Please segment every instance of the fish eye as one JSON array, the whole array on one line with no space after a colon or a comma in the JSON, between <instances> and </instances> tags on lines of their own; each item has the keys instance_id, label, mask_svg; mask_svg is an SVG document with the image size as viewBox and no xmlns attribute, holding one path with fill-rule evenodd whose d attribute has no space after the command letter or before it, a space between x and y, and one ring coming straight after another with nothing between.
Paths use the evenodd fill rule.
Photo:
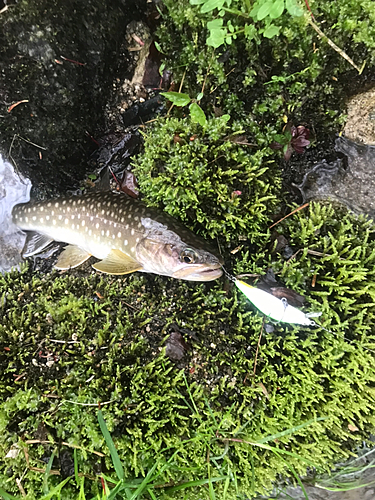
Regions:
<instances>
[{"instance_id":1,"label":"fish eye","mask_svg":"<svg viewBox=\"0 0 375 500\"><path fill-rule=\"evenodd\" d=\"M180 260L185 263L187 264L191 264L195 262L197 257L197 255L195 251L191 249L187 248L188 249L183 250L180 255Z\"/></svg>"}]
</instances>

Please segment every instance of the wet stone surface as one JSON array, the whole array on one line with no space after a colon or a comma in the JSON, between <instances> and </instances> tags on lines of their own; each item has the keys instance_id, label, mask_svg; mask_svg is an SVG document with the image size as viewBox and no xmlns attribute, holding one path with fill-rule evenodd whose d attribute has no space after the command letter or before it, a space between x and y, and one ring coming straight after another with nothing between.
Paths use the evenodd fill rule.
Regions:
<instances>
[{"instance_id":1,"label":"wet stone surface","mask_svg":"<svg viewBox=\"0 0 375 500\"><path fill-rule=\"evenodd\" d=\"M349 209L358 214L363 213L375 218L375 146L369 146L353 142L343 137L338 137L335 145L337 152L342 153L343 157L331 163L323 161L315 165L311 170L307 172L301 184L297 186L302 194L304 201L317 200L331 200L346 205Z\"/></svg>"}]
</instances>

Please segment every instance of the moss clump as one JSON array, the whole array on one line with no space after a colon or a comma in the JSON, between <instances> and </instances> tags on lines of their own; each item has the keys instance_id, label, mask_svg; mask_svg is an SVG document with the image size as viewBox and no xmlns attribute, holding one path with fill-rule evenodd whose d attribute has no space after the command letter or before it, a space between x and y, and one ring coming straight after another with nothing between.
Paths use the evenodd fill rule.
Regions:
<instances>
[{"instance_id":1,"label":"moss clump","mask_svg":"<svg viewBox=\"0 0 375 500\"><path fill-rule=\"evenodd\" d=\"M95 494L101 489L93 471L111 474L112 466L96 417L96 406L80 406L108 401L103 411L124 467L126 477L142 477L156 464L158 485L169 485L156 490L161 498L183 499L186 492L168 489L180 482L212 478L224 478L213 483L216 496L221 497L227 479L229 487L227 499L250 498L267 487L281 474L288 474L290 465L303 474L308 464L327 469L343 457L348 457L356 444L366 440L375 427L375 379L373 365L375 302L375 230L369 222L335 210L331 207L314 204L305 212L299 212L278 226L295 250L301 250L290 263L260 247L257 252L237 253L233 264L238 272L262 273L268 265L280 273L286 284L305 294L308 300L307 310L322 311L321 323L329 330L274 324L263 328L258 355L254 361L264 318L234 289L223 291L223 284L189 284L155 276L130 276L123 280L97 276L67 275L38 276L26 270L0 277L2 323L0 327L0 362L5 368L0 375L0 451L2 458L17 441L22 449L27 439L36 439L37 443L27 445L30 466L42 468L59 441L78 446L79 470L86 475L86 492ZM186 384L182 371L165 358L162 348L169 332L176 328L172 323L180 325L190 346L184 362ZM10 492L17 492L15 478L24 473L25 460L22 450L18 458L0 460L0 483ZM43 474L29 470L23 476L23 485L31 498L38 498L43 480ZM63 490L66 498L76 498L79 492L72 481ZM189 498L198 499L205 495L205 486L188 490ZM272 445L277 451L258 447L260 442ZM62 480L55 476L48 479L51 486ZM73 454L69 445L61 445L61 449ZM105 453L103 462L93 451ZM279 457L290 451L286 462ZM62 467L56 458L53 469ZM188 332L199 340L189 340Z\"/></svg>"},{"instance_id":2,"label":"moss clump","mask_svg":"<svg viewBox=\"0 0 375 500\"><path fill-rule=\"evenodd\" d=\"M154 127L145 134L145 152L132 164L145 200L148 204L160 206L172 215L185 221L194 229L200 231L206 236L234 243L239 237L259 242L263 238L272 213L275 209L280 185L280 177L276 173L276 164L269 158L272 153L267 147L254 152L251 146L238 144L236 138L243 132L238 125L228 126L228 116L209 120L205 129L190 122L189 118L160 120Z\"/></svg>"}]
</instances>

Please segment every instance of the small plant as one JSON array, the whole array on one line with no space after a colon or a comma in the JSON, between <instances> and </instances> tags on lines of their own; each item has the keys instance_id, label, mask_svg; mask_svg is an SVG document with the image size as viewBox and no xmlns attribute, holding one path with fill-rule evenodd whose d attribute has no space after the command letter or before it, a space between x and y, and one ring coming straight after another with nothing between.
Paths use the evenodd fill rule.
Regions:
<instances>
[{"instance_id":1,"label":"small plant","mask_svg":"<svg viewBox=\"0 0 375 500\"><path fill-rule=\"evenodd\" d=\"M217 11L217 18L206 23L210 34L206 41L207 45L217 48L225 43L229 45L236 39L239 34L244 35L246 39L251 40L257 38L258 34L266 38L272 38L279 35L281 27L274 24L274 21L282 16L285 10L293 17L300 17L303 13L302 9L298 6L295 0L258 0L253 4L248 0L244 1L234 0L190 0L190 5L199 5L201 14L211 13ZM234 17L227 19L223 19L227 13ZM259 22L263 23L258 27L254 24Z\"/></svg>"},{"instance_id":2,"label":"small plant","mask_svg":"<svg viewBox=\"0 0 375 500\"><path fill-rule=\"evenodd\" d=\"M270 144L271 149L278 150L283 150L285 160L289 161L293 152L300 154L304 153L306 148L310 143L309 139L310 133L309 129L302 125L295 127L294 125L288 124L284 132L284 134L275 136L275 141Z\"/></svg>"},{"instance_id":3,"label":"small plant","mask_svg":"<svg viewBox=\"0 0 375 500\"><path fill-rule=\"evenodd\" d=\"M160 94L170 101L174 105L178 107L182 107L186 106L190 103L189 109L191 121L194 123L199 123L203 127L205 127L207 123L207 119L204 112L198 103L203 97L203 93L201 92L198 94L196 99L191 98L188 94L184 93L174 92L162 92Z\"/></svg>"}]
</instances>

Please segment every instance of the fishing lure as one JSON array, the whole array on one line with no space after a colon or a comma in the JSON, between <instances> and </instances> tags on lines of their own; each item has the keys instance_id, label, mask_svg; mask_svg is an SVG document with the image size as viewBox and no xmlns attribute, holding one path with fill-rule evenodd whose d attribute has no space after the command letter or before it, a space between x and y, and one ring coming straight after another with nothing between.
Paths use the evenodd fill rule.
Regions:
<instances>
[{"instance_id":1,"label":"fishing lure","mask_svg":"<svg viewBox=\"0 0 375 500\"><path fill-rule=\"evenodd\" d=\"M250 285L238 279L226 272L227 277L233 281L236 286L248 299L256 308L266 316L276 321L292 324L296 324L308 326L319 326L310 318L322 315L320 313L308 313L306 314L299 309L288 304L287 298L280 299L261 289Z\"/></svg>"}]
</instances>

